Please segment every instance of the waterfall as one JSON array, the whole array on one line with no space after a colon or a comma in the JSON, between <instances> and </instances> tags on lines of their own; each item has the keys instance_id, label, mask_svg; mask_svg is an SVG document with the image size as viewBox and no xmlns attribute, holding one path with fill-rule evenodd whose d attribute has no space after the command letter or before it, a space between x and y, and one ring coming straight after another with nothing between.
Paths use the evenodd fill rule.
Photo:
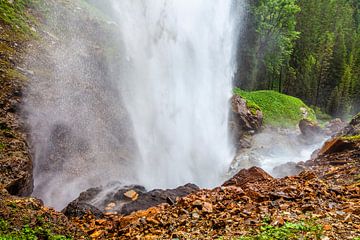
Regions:
<instances>
[{"instance_id":1,"label":"waterfall","mask_svg":"<svg viewBox=\"0 0 360 240\"><path fill-rule=\"evenodd\" d=\"M135 131L135 136L141 157L136 168L140 182L148 187L172 187L191 182L207 188L219 184L233 157L232 147L229 142L228 125L229 100L232 90L232 79L235 67L236 18L233 1L227 0L193 0L119 1L113 0L112 3L126 51L127 67L123 74L121 83L126 106L130 114Z\"/></svg>"},{"instance_id":2,"label":"waterfall","mask_svg":"<svg viewBox=\"0 0 360 240\"><path fill-rule=\"evenodd\" d=\"M111 38L90 22L78 19L81 12L78 7L70 13L59 4L52 11L51 22L54 33L48 33L51 44L44 46L46 58L30 57L28 62L34 70L35 74L25 98L24 110L30 130L34 159L34 196L41 198L48 205L60 209L86 189L116 181L123 183L137 183L149 188L168 188L191 182L203 187L211 187L221 183L234 155L228 132L229 101L232 89L232 80L235 69L235 57L240 15L240 4L231 0L89 0L93 4L98 6L109 19L108 23L113 31ZM103 50L117 56L110 59L100 56L105 43L115 42L116 47Z\"/></svg>"}]
</instances>

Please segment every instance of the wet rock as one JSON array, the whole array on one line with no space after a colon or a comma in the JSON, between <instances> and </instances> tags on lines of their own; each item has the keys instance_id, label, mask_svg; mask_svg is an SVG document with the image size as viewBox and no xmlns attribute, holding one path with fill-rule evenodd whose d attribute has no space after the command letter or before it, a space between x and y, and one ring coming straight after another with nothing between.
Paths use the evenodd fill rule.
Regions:
<instances>
[{"instance_id":1,"label":"wet rock","mask_svg":"<svg viewBox=\"0 0 360 240\"><path fill-rule=\"evenodd\" d=\"M89 202L95 198L101 191L101 188L91 188L89 189L84 192L80 193L79 197L75 200L73 202L77 201L78 202Z\"/></svg>"},{"instance_id":2,"label":"wet rock","mask_svg":"<svg viewBox=\"0 0 360 240\"><path fill-rule=\"evenodd\" d=\"M246 186L248 184L261 182L266 181L270 181L274 179L274 178L270 176L270 175L260 168L258 167L253 167L249 169L243 169L233 177L229 180L225 182L222 186L230 186L232 185L237 186L242 188Z\"/></svg>"},{"instance_id":3,"label":"wet rock","mask_svg":"<svg viewBox=\"0 0 360 240\"><path fill-rule=\"evenodd\" d=\"M324 131L326 135L331 136L341 131L347 124L345 122L338 118L331 120L325 127Z\"/></svg>"},{"instance_id":4,"label":"wet rock","mask_svg":"<svg viewBox=\"0 0 360 240\"><path fill-rule=\"evenodd\" d=\"M346 150L352 149L354 147L355 143L351 141L348 141L338 137L335 137L326 142L320 150L318 154L318 156L320 156L335 153L342 152Z\"/></svg>"},{"instance_id":5,"label":"wet rock","mask_svg":"<svg viewBox=\"0 0 360 240\"><path fill-rule=\"evenodd\" d=\"M296 163L292 162L288 162L288 163L283 164L274 168L272 172L272 175L276 177L277 177L294 176L298 174L304 170L304 167Z\"/></svg>"},{"instance_id":6,"label":"wet rock","mask_svg":"<svg viewBox=\"0 0 360 240\"><path fill-rule=\"evenodd\" d=\"M73 217L82 217L86 215L87 214L91 214L95 216L96 218L100 218L104 217L104 214L97 208L89 204L83 202L73 201L75 202L71 202L66 208L62 210L62 213L68 217L72 218Z\"/></svg>"},{"instance_id":7,"label":"wet rock","mask_svg":"<svg viewBox=\"0 0 360 240\"><path fill-rule=\"evenodd\" d=\"M248 107L246 100L237 95L234 95L231 100L232 104L232 113L230 117L230 127L232 132L234 136L234 139L237 144L237 148L247 148L251 147L251 136L258 132L261 128L263 123L263 116L262 112L258 109Z\"/></svg>"},{"instance_id":8,"label":"wet rock","mask_svg":"<svg viewBox=\"0 0 360 240\"><path fill-rule=\"evenodd\" d=\"M125 196L134 201L138 198L139 194L133 190L132 190L125 192L124 195Z\"/></svg>"},{"instance_id":9,"label":"wet rock","mask_svg":"<svg viewBox=\"0 0 360 240\"><path fill-rule=\"evenodd\" d=\"M310 120L306 119L302 119L299 123L299 128L303 136L307 137L308 138L313 137L319 134L322 134L322 130L320 126L317 125L317 124Z\"/></svg>"},{"instance_id":10,"label":"wet rock","mask_svg":"<svg viewBox=\"0 0 360 240\"><path fill-rule=\"evenodd\" d=\"M241 124L241 129L249 132L252 131L255 133L260 130L263 120L263 115L261 111L257 109L253 109L248 107L247 102L246 100L237 95L234 95L232 99L232 108L233 112L238 116L237 120L239 120Z\"/></svg>"},{"instance_id":11,"label":"wet rock","mask_svg":"<svg viewBox=\"0 0 360 240\"><path fill-rule=\"evenodd\" d=\"M134 201L124 203L119 212L121 214L127 215L133 212L140 210L144 210L149 208L163 203L167 203L171 205L175 203L177 198L183 197L199 190L198 186L191 184L186 184L186 185L179 187L175 189L169 189L165 190L157 189L144 193L140 191L138 198Z\"/></svg>"},{"instance_id":12,"label":"wet rock","mask_svg":"<svg viewBox=\"0 0 360 240\"><path fill-rule=\"evenodd\" d=\"M127 215L140 210L145 210L164 203L172 205L176 202L177 198L186 196L199 190L197 186L193 184L187 184L174 189L169 189L165 190L157 189L148 192L143 186L137 185L124 186L116 188L116 183L113 183L104 188L92 188L80 194L79 198L73 201L70 205L70 210L74 206L87 207L90 205L94 204L96 209L89 209L92 210L100 209L105 213L115 213ZM116 192L107 189L112 187ZM81 205L84 203L88 205Z\"/></svg>"},{"instance_id":13,"label":"wet rock","mask_svg":"<svg viewBox=\"0 0 360 240\"><path fill-rule=\"evenodd\" d=\"M353 117L353 118L350 122L337 136L351 136L360 135L360 113L357 114L357 115Z\"/></svg>"}]
</instances>

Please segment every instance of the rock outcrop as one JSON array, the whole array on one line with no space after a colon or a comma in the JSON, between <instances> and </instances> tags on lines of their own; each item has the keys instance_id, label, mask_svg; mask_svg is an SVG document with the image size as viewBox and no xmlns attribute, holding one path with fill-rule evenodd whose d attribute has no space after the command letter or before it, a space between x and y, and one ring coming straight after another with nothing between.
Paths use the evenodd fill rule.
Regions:
<instances>
[{"instance_id":1,"label":"rock outcrop","mask_svg":"<svg viewBox=\"0 0 360 240\"><path fill-rule=\"evenodd\" d=\"M323 133L323 132L320 126L314 122L308 119L302 119L299 123L299 128L302 134L307 138L311 138L318 135Z\"/></svg>"},{"instance_id":2,"label":"rock outcrop","mask_svg":"<svg viewBox=\"0 0 360 240\"><path fill-rule=\"evenodd\" d=\"M230 125L231 131L234 135L234 141L238 149L243 148L247 148L251 147L251 136L260 131L263 123L263 115L261 111L256 108L252 108L248 106L247 101L238 95L234 95L231 100L232 108L232 112L230 118Z\"/></svg>"},{"instance_id":3,"label":"rock outcrop","mask_svg":"<svg viewBox=\"0 0 360 240\"><path fill-rule=\"evenodd\" d=\"M33 186L32 173L32 161L30 155L29 147L26 140L27 138L25 128L20 116L21 112L20 106L22 101L23 89L25 86L27 78L26 74L17 67L21 64L21 56L26 46L27 42L22 34L18 31L14 31L5 23L0 21L0 49L1 55L0 74L1 78L0 91L0 182L0 190L4 188L12 195L27 196L31 194Z\"/></svg>"},{"instance_id":4,"label":"rock outcrop","mask_svg":"<svg viewBox=\"0 0 360 240\"><path fill-rule=\"evenodd\" d=\"M353 117L349 124L341 131L336 135L338 136L353 136L360 135L360 113L359 113L354 117Z\"/></svg>"}]
</instances>

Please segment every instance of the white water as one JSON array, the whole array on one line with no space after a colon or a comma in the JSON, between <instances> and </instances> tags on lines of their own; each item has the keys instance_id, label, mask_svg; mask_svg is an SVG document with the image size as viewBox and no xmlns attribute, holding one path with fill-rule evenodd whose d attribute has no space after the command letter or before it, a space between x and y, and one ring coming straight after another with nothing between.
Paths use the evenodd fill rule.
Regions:
<instances>
[{"instance_id":1,"label":"white water","mask_svg":"<svg viewBox=\"0 0 360 240\"><path fill-rule=\"evenodd\" d=\"M126 106L130 114L134 126L136 139L141 157L136 168L140 183L148 187L174 187L191 181L204 187L214 186L220 182L233 157L233 153L228 134L228 122L229 100L232 89L232 79L235 68L235 55L236 51L238 18L240 12L235 10L235 6L231 0L158 0L152 1L130 0L112 0L115 10L126 51L127 67L122 77L126 80L122 88Z\"/></svg>"},{"instance_id":2,"label":"white water","mask_svg":"<svg viewBox=\"0 0 360 240\"><path fill-rule=\"evenodd\" d=\"M103 44L93 39L102 38L101 34L76 17L82 11L74 7L75 14L70 17L58 7L52 10L51 27L60 31L47 34L52 43L45 48L47 59L30 56L29 63L36 73L30 84L24 107L31 132L34 158L34 196L41 198L46 204L60 209L86 189L115 181L140 184L150 188L157 187L161 188L172 187L191 182L203 187L210 187L221 183L233 157L233 152L228 133L228 116L232 77L235 69L235 56L241 6L230 0L92 0L93 4L98 4L113 21L111 25L117 33L119 55L118 62L110 62L106 59L99 59L97 53ZM132 133L139 153L137 153L131 137Z\"/></svg>"}]
</instances>

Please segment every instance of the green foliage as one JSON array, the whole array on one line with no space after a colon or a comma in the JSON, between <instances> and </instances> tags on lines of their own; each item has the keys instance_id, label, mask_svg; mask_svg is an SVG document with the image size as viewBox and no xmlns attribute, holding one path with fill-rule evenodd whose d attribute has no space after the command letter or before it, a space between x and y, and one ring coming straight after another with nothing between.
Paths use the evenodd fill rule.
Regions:
<instances>
[{"instance_id":1,"label":"green foliage","mask_svg":"<svg viewBox=\"0 0 360 240\"><path fill-rule=\"evenodd\" d=\"M254 236L247 236L238 238L237 240L269 240L280 239L284 240L291 239L303 239L301 240L310 239L320 239L323 231L322 226L309 223L302 223L304 222L296 223L292 223L287 222L283 226L279 227L275 227L271 225L265 225L260 228L260 233Z\"/></svg>"},{"instance_id":2,"label":"green foliage","mask_svg":"<svg viewBox=\"0 0 360 240\"><path fill-rule=\"evenodd\" d=\"M260 0L258 4L253 9L257 24L256 30L259 35L259 44L257 50L258 54L263 54L264 58L263 57L267 71L271 75L278 76L280 73L281 66L287 62L293 50L294 41L299 37L299 33L295 29L296 23L295 16L300 10L299 6L296 4L296 0Z\"/></svg>"},{"instance_id":3,"label":"green foliage","mask_svg":"<svg viewBox=\"0 0 360 240\"><path fill-rule=\"evenodd\" d=\"M302 109L306 109L308 113L308 119L315 121L316 119L315 112L309 107L300 100L300 99L283 94L273 91L266 91L268 90L250 92L244 91L238 88L233 91L248 101L252 105L257 107L261 109L264 115L264 123L272 126L287 127L293 127L297 125L300 120L304 118L303 114Z\"/></svg>"},{"instance_id":4,"label":"green foliage","mask_svg":"<svg viewBox=\"0 0 360 240\"><path fill-rule=\"evenodd\" d=\"M10 224L5 220L1 218L0 219L0 240L35 240L39 239L58 240L68 240L73 239L62 235L57 235L52 233L50 226L46 225L46 224L32 228L28 225L23 226L21 230L11 228Z\"/></svg>"},{"instance_id":5,"label":"green foliage","mask_svg":"<svg viewBox=\"0 0 360 240\"><path fill-rule=\"evenodd\" d=\"M346 136L341 138L342 140L349 141L360 141L360 135L356 135L354 136Z\"/></svg>"},{"instance_id":6,"label":"green foliage","mask_svg":"<svg viewBox=\"0 0 360 240\"><path fill-rule=\"evenodd\" d=\"M1 0L0 3L0 21L12 27L14 31L17 31L25 33L29 33L33 34L29 27L29 23L34 21L30 14L27 14L26 9L31 3L33 1L25 0L13 0L12 2L8 0Z\"/></svg>"},{"instance_id":7,"label":"green foliage","mask_svg":"<svg viewBox=\"0 0 360 240\"><path fill-rule=\"evenodd\" d=\"M304 0L300 1L290 0L249 0L251 12L246 19L246 36L240 40L241 44L238 59L239 65L236 86L249 91L258 90L276 90L302 99L307 104L319 107L324 112L340 117L360 111L360 4L358 0Z\"/></svg>"},{"instance_id":8,"label":"green foliage","mask_svg":"<svg viewBox=\"0 0 360 240\"><path fill-rule=\"evenodd\" d=\"M250 109L251 113L255 115L259 109L261 112L261 108L254 102L250 100L247 100L246 103L247 107Z\"/></svg>"}]
</instances>

